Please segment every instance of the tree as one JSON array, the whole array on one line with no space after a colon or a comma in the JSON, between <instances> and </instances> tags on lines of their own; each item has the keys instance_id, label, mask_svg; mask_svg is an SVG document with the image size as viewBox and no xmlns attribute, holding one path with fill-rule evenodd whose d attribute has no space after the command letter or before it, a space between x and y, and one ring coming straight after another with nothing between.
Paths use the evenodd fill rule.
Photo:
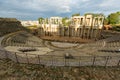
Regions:
<instances>
[{"instance_id":1,"label":"tree","mask_svg":"<svg viewBox=\"0 0 120 80\"><path fill-rule=\"evenodd\" d=\"M120 24L120 12L115 12L117 13L112 13L109 15L108 16L108 24L114 24L112 25L116 24Z\"/></svg>"},{"instance_id":2,"label":"tree","mask_svg":"<svg viewBox=\"0 0 120 80\"><path fill-rule=\"evenodd\" d=\"M94 15L94 13L85 13L84 16L89 15Z\"/></svg>"},{"instance_id":3,"label":"tree","mask_svg":"<svg viewBox=\"0 0 120 80\"><path fill-rule=\"evenodd\" d=\"M100 13L85 13L84 16L89 15L93 15L93 17L102 16L104 16L104 14Z\"/></svg>"},{"instance_id":4,"label":"tree","mask_svg":"<svg viewBox=\"0 0 120 80\"><path fill-rule=\"evenodd\" d=\"M104 21L104 25L108 25L108 18L105 18Z\"/></svg>"},{"instance_id":5,"label":"tree","mask_svg":"<svg viewBox=\"0 0 120 80\"><path fill-rule=\"evenodd\" d=\"M76 13L71 15L73 16L71 17L76 16L80 16L80 14L78 13Z\"/></svg>"},{"instance_id":6,"label":"tree","mask_svg":"<svg viewBox=\"0 0 120 80\"><path fill-rule=\"evenodd\" d=\"M40 17L39 19L38 17L39 24L43 24L42 23L44 19L45 18Z\"/></svg>"},{"instance_id":7,"label":"tree","mask_svg":"<svg viewBox=\"0 0 120 80\"><path fill-rule=\"evenodd\" d=\"M63 27L64 26L69 26L70 24L70 22L68 17L66 17L62 18Z\"/></svg>"},{"instance_id":8,"label":"tree","mask_svg":"<svg viewBox=\"0 0 120 80\"><path fill-rule=\"evenodd\" d=\"M44 23L48 24L49 23L49 19L47 18L46 17L46 22Z\"/></svg>"}]
</instances>

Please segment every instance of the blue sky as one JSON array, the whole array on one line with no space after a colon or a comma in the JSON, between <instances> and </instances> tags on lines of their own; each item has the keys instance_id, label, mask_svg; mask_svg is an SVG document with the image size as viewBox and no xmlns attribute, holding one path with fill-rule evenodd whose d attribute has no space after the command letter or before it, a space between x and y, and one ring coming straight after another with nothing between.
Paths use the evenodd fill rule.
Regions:
<instances>
[{"instance_id":1,"label":"blue sky","mask_svg":"<svg viewBox=\"0 0 120 80\"><path fill-rule=\"evenodd\" d=\"M12 17L16 18L20 20L37 20L39 16L40 17L44 17L57 16L65 17L64 16L70 17L73 13L80 13L82 15L85 13L105 13L103 14L107 15L113 12L120 11L120 4L119 0L0 0L0 17Z\"/></svg>"}]
</instances>

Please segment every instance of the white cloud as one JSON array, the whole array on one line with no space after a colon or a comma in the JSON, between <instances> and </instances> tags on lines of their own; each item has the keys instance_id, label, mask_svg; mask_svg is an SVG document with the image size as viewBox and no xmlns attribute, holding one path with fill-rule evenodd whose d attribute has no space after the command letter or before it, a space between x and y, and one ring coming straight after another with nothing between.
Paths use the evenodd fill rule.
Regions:
<instances>
[{"instance_id":1,"label":"white cloud","mask_svg":"<svg viewBox=\"0 0 120 80\"><path fill-rule=\"evenodd\" d=\"M28 1L24 0L20 1L16 0L12 0L12 1L9 1L14 3L12 4L18 7L25 8L26 9L30 9L38 11L44 11L42 12L47 11L51 11L49 10L53 11L58 12L63 12L61 11L66 12L64 11L68 12L70 9L70 0L26 0ZM12 2L14 1L16 2Z\"/></svg>"},{"instance_id":2,"label":"white cloud","mask_svg":"<svg viewBox=\"0 0 120 80\"><path fill-rule=\"evenodd\" d=\"M91 0L82 0L83 2L87 2Z\"/></svg>"},{"instance_id":3,"label":"white cloud","mask_svg":"<svg viewBox=\"0 0 120 80\"><path fill-rule=\"evenodd\" d=\"M14 16L19 17L30 16L36 17L41 16L52 16L56 15L67 14L67 15L69 14L71 15L73 13L79 12L83 13L90 12L102 13L109 14L109 12L111 12L120 11L120 6L118 0L100 0L102 1L94 0L0 0L0 15L3 16L3 15L7 17L8 16L12 16L12 17Z\"/></svg>"},{"instance_id":4,"label":"white cloud","mask_svg":"<svg viewBox=\"0 0 120 80\"><path fill-rule=\"evenodd\" d=\"M101 4L99 5L102 7L120 7L119 5L119 1L117 0L103 0Z\"/></svg>"}]
</instances>

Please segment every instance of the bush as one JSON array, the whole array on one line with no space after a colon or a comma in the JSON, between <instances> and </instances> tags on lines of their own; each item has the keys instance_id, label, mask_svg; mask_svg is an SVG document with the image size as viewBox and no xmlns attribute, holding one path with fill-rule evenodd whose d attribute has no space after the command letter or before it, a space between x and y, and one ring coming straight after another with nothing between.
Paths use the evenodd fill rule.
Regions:
<instances>
[{"instance_id":1,"label":"bush","mask_svg":"<svg viewBox=\"0 0 120 80\"><path fill-rule=\"evenodd\" d=\"M120 33L120 26L114 26L112 29L112 30L117 31L119 31Z\"/></svg>"}]
</instances>

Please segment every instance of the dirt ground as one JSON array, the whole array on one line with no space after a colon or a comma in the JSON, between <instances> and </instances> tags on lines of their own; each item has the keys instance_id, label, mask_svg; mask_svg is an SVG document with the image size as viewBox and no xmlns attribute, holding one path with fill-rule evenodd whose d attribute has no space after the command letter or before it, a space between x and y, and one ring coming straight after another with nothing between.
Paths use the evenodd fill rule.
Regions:
<instances>
[{"instance_id":1,"label":"dirt ground","mask_svg":"<svg viewBox=\"0 0 120 80\"><path fill-rule=\"evenodd\" d=\"M7 60L3 59L5 60L0 60L0 80L120 80L120 66L119 68L117 67L106 67L108 68L102 67L93 67L95 68L91 67L49 67L41 65L24 64L19 64L15 63L10 60Z\"/></svg>"}]
</instances>

